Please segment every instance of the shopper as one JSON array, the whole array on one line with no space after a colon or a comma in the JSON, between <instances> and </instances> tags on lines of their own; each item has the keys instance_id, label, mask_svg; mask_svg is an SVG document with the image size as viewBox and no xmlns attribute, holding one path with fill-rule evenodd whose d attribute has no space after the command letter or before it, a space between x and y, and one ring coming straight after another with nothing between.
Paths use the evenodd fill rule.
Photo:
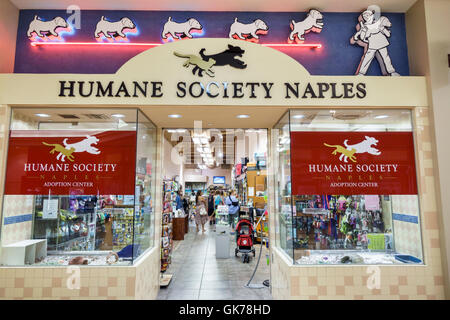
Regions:
<instances>
[{"instance_id":1,"label":"shopper","mask_svg":"<svg viewBox=\"0 0 450 320\"><path fill-rule=\"evenodd\" d=\"M215 199L214 202L214 208L216 211L219 205L223 205L225 204L223 196L223 192L219 190L216 193ZM215 218L215 214L213 217L213 224L215 224L216 223Z\"/></svg>"},{"instance_id":2,"label":"shopper","mask_svg":"<svg viewBox=\"0 0 450 320\"><path fill-rule=\"evenodd\" d=\"M190 210L189 209L189 202L187 198L187 195L185 195L182 199L183 208L186 216L187 215L188 215Z\"/></svg>"},{"instance_id":3,"label":"shopper","mask_svg":"<svg viewBox=\"0 0 450 320\"><path fill-rule=\"evenodd\" d=\"M176 210L183 209L183 204L181 196L181 190L179 190L177 191L176 200Z\"/></svg>"},{"instance_id":4,"label":"shopper","mask_svg":"<svg viewBox=\"0 0 450 320\"><path fill-rule=\"evenodd\" d=\"M214 191L212 190L211 189L208 199L208 208L209 224L212 225L214 215L215 211Z\"/></svg>"},{"instance_id":5,"label":"shopper","mask_svg":"<svg viewBox=\"0 0 450 320\"><path fill-rule=\"evenodd\" d=\"M225 202L226 204L229 208L228 212L229 214L229 222L231 226L233 231L232 230L231 234L234 234L235 226L235 219L239 211L239 202L237 198L236 199L236 195L235 191L231 191L230 195L226 198Z\"/></svg>"},{"instance_id":6,"label":"shopper","mask_svg":"<svg viewBox=\"0 0 450 320\"><path fill-rule=\"evenodd\" d=\"M199 231L199 226L201 223L202 229L202 233L206 232L204 226L208 219L207 204L205 200L202 196L202 191L198 190L196 197L196 213L195 218L197 234Z\"/></svg>"}]
</instances>

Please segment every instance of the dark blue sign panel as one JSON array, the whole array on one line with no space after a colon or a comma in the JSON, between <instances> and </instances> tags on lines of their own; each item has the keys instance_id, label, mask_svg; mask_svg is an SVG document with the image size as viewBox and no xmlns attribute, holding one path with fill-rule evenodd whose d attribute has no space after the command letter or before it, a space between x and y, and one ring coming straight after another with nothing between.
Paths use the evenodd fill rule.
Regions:
<instances>
[{"instance_id":1,"label":"dark blue sign panel","mask_svg":"<svg viewBox=\"0 0 450 320\"><path fill-rule=\"evenodd\" d=\"M123 43L161 43L172 41L174 37L188 37L228 38L232 32L234 37L242 36L248 40L258 41L259 44L288 44L293 29L302 27L296 23L304 21L308 17L306 12L281 13L241 12L119 11L82 11L80 18L80 29L75 29L71 22L70 15L63 10L21 10L19 21L16 51L15 73L69 73L102 74L115 73L126 61L150 47L140 46L102 46L98 45L88 46L65 45L45 46L32 46L31 41L82 42L110 42L119 41ZM305 44L322 44L321 48L315 49L289 46L276 48L299 62L313 75L354 75L365 51L363 47L350 43L350 39L357 33L358 18L362 12L348 13L322 12L323 18L314 20L324 27L320 30L313 28L303 35ZM404 76L409 74L404 13L380 13L390 21L387 52L397 73ZM375 56L368 68L366 75L381 75L380 56ZM251 35L255 30L257 39Z\"/></svg>"}]
</instances>

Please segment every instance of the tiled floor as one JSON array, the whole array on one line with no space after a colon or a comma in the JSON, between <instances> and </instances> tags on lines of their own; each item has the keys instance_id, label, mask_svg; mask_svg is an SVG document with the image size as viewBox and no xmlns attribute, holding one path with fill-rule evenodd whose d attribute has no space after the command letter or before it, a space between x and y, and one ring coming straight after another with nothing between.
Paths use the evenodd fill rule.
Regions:
<instances>
[{"instance_id":1,"label":"tiled floor","mask_svg":"<svg viewBox=\"0 0 450 320\"><path fill-rule=\"evenodd\" d=\"M181 300L185 299L198 300L222 300L226 299L241 300L261 300L272 299L269 288L255 289L245 288L244 285L248 283L256 264L260 248L259 244L255 244L256 257L251 259L250 263L242 263L241 259L234 256L235 242L235 236L230 234L230 259L215 259L215 233L209 225L205 234L195 232L195 225L191 225L189 233L185 235L185 240L175 244L171 265L166 273L174 275L169 287L161 288L158 296L158 300ZM266 255L269 251L264 247L258 269L251 283L260 285L264 280L269 279L269 268Z\"/></svg>"}]
</instances>

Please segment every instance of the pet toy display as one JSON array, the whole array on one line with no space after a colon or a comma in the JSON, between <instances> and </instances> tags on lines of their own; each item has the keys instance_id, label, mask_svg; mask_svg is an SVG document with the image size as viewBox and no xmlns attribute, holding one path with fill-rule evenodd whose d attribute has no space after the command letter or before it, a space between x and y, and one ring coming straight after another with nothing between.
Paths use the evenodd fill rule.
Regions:
<instances>
[{"instance_id":1,"label":"pet toy display","mask_svg":"<svg viewBox=\"0 0 450 320\"><path fill-rule=\"evenodd\" d=\"M380 246L374 247L369 246L370 239L375 239L377 234L384 236L385 230L381 209L379 196L375 195L366 196L356 195L351 196L345 195L313 195L311 196L297 196L296 200L295 215L295 231L294 248L299 249L313 249L317 250L340 249L375 249L384 250Z\"/></svg>"}]
</instances>

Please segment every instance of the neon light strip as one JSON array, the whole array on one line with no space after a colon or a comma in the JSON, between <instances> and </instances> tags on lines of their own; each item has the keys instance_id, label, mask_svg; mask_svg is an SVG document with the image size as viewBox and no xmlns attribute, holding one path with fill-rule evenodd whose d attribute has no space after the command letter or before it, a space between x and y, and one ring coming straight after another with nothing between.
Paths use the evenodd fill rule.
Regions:
<instances>
[{"instance_id":1,"label":"neon light strip","mask_svg":"<svg viewBox=\"0 0 450 320\"><path fill-rule=\"evenodd\" d=\"M38 46L59 45L70 45L91 46L106 45L111 46L159 46L163 44L159 43L138 43L116 42L31 42L32 47L33 46Z\"/></svg>"},{"instance_id":2,"label":"neon light strip","mask_svg":"<svg viewBox=\"0 0 450 320\"><path fill-rule=\"evenodd\" d=\"M261 44L261 46L270 47L297 47L314 48L321 48L322 46L322 44Z\"/></svg>"},{"instance_id":3,"label":"neon light strip","mask_svg":"<svg viewBox=\"0 0 450 320\"><path fill-rule=\"evenodd\" d=\"M150 47L164 45L161 43L142 43L112 42L46 42L34 41L36 42L31 42L31 46L41 46L64 45L69 45L92 46L96 46L100 45L111 46L145 46ZM268 47L295 47L316 48L321 48L323 44L261 44L261 46Z\"/></svg>"}]
</instances>

